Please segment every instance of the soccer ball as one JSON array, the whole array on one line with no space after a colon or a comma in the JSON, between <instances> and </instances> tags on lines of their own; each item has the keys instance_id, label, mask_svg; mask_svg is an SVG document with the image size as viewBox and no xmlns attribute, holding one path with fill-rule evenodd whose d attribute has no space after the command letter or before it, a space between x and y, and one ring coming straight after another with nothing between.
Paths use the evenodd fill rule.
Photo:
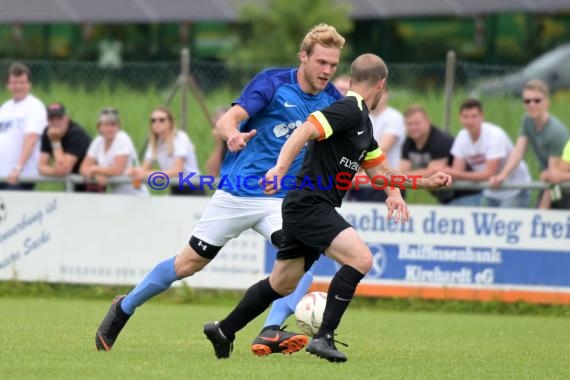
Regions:
<instances>
[{"instance_id":1,"label":"soccer ball","mask_svg":"<svg viewBox=\"0 0 570 380\"><path fill-rule=\"evenodd\" d=\"M306 335L311 336L317 333L321 325L324 311L326 305L327 293L325 292L311 292L307 294L300 300L295 309L295 317L296 323L301 332Z\"/></svg>"}]
</instances>

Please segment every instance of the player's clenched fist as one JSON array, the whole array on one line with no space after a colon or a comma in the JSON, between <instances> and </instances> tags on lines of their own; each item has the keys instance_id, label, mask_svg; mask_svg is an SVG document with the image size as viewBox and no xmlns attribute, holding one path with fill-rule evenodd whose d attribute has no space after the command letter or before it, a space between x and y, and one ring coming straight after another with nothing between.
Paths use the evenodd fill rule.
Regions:
<instances>
[{"instance_id":1,"label":"player's clenched fist","mask_svg":"<svg viewBox=\"0 0 570 380\"><path fill-rule=\"evenodd\" d=\"M452 184L452 177L448 174L441 172L437 172L428 178L424 179L424 188L429 190L433 190L445 187L449 188Z\"/></svg>"},{"instance_id":2,"label":"player's clenched fist","mask_svg":"<svg viewBox=\"0 0 570 380\"><path fill-rule=\"evenodd\" d=\"M284 170L277 167L273 167L265 174L264 178L260 180L259 184L264 188L264 193L267 195L272 195L276 193L281 188L279 186L284 175Z\"/></svg>"}]
</instances>

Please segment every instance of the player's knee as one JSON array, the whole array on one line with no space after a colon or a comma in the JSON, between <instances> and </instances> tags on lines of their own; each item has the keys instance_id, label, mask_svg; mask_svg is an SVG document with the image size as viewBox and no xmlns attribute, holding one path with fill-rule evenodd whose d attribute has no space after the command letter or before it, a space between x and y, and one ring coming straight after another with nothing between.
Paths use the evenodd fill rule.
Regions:
<instances>
[{"instance_id":1,"label":"player's knee","mask_svg":"<svg viewBox=\"0 0 570 380\"><path fill-rule=\"evenodd\" d=\"M275 278L277 277L270 278L270 283L273 289L282 296L286 296L292 293L295 289L302 275L302 272L300 275L294 274L290 274L285 277L281 277Z\"/></svg>"},{"instance_id":2,"label":"player's knee","mask_svg":"<svg viewBox=\"0 0 570 380\"><path fill-rule=\"evenodd\" d=\"M373 263L373 259L371 254L363 254L353 258L345 263L345 264L349 265L353 267L357 270L362 273L367 273L372 267Z\"/></svg>"},{"instance_id":3,"label":"player's knee","mask_svg":"<svg viewBox=\"0 0 570 380\"><path fill-rule=\"evenodd\" d=\"M273 289L282 296L286 296L290 294L295 290L296 286L296 284L290 283L281 283L276 285L276 289Z\"/></svg>"},{"instance_id":4,"label":"player's knee","mask_svg":"<svg viewBox=\"0 0 570 380\"><path fill-rule=\"evenodd\" d=\"M198 272L204 268L210 261L196 254L192 248L187 247L180 254L176 256L175 260L174 265L176 276L180 279L188 277Z\"/></svg>"}]
</instances>

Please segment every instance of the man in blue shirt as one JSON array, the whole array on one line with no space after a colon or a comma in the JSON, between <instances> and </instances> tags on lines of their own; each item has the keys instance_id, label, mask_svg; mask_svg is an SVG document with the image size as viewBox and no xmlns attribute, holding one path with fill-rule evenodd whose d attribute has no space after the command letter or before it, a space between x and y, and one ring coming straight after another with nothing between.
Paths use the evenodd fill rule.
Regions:
<instances>
[{"instance_id":1,"label":"man in blue shirt","mask_svg":"<svg viewBox=\"0 0 570 380\"><path fill-rule=\"evenodd\" d=\"M221 117L216 126L220 136L226 141L229 150L221 169L222 180L194 230L189 241L180 254L160 263L126 296L116 297L96 333L96 349L107 351L111 349L120 332L136 308L154 296L168 289L174 281L190 276L204 268L228 241L250 228L255 230L278 247L283 235L282 231L281 204L286 191L279 191L271 197L266 196L262 187L257 183L273 165L284 143L294 130L301 125L311 112L323 108L341 98L342 94L330 83L339 63L341 50L345 41L332 25L320 24L311 29L302 42L299 54L300 64L298 68L278 69L268 69L255 76L229 110ZM251 351L258 356L273 353L292 353L300 350L309 342L306 336L282 330L281 325L294 311L296 304L308 289L312 281L312 276L309 272L300 282L296 290L289 296L275 303L260 335L252 342ZM290 175L296 174L304 156L300 154L291 166Z\"/></svg>"}]
</instances>

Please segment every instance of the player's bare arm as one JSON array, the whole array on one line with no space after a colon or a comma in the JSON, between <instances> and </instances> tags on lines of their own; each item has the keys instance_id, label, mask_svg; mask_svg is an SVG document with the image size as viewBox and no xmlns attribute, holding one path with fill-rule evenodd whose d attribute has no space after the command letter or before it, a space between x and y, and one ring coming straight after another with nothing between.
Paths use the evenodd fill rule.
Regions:
<instances>
[{"instance_id":1,"label":"player's bare arm","mask_svg":"<svg viewBox=\"0 0 570 380\"><path fill-rule=\"evenodd\" d=\"M235 152L245 148L247 142L256 135L256 129L245 133L239 131L239 124L249 118L247 111L242 107L238 105L234 105L220 118L216 124L216 130L222 139L226 141L228 148L231 152Z\"/></svg>"},{"instance_id":2,"label":"player's bare arm","mask_svg":"<svg viewBox=\"0 0 570 380\"><path fill-rule=\"evenodd\" d=\"M391 182L398 185L401 183L404 188L434 190L446 187L450 187L452 183L452 176L444 172L438 171L425 179L419 175L412 175L403 172L398 169L391 168L386 165L385 161L380 164L365 170L370 178L377 175L384 176L389 179L394 178ZM378 184L381 187L383 184L381 179ZM403 179L400 182L399 179ZM400 186L396 186L397 189ZM395 180L397 177L398 181Z\"/></svg>"},{"instance_id":3,"label":"player's bare arm","mask_svg":"<svg viewBox=\"0 0 570 380\"><path fill-rule=\"evenodd\" d=\"M282 148L275 166L268 171L265 176L266 182L265 194L270 195L275 194L279 189L279 185L282 178L288 171L292 162L308 141L317 139L321 137L319 130L314 124L309 121L307 121L298 128L291 135Z\"/></svg>"}]
</instances>

